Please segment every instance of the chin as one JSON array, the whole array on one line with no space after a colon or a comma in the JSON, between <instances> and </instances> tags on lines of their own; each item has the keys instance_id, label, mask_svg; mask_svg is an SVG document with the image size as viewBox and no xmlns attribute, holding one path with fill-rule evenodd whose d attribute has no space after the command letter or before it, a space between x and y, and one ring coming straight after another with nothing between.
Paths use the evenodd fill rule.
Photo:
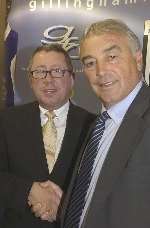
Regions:
<instances>
[{"instance_id":1,"label":"chin","mask_svg":"<svg viewBox=\"0 0 150 228\"><path fill-rule=\"evenodd\" d=\"M101 100L105 107L107 107L107 108L115 104L115 102L111 100L107 99L101 99Z\"/></svg>"}]
</instances>

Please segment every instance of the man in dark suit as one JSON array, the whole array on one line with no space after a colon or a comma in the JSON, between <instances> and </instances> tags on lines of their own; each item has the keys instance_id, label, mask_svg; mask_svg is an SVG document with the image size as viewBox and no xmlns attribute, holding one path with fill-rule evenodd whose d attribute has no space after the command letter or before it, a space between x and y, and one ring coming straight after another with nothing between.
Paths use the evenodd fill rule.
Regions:
<instances>
[{"instance_id":1,"label":"man in dark suit","mask_svg":"<svg viewBox=\"0 0 150 228\"><path fill-rule=\"evenodd\" d=\"M102 114L97 119L96 123L92 125L88 135L82 147L68 192L64 201L62 212L61 228L150 228L150 218L149 214L150 210L150 90L143 81L142 74L142 53L139 40L135 34L127 25L120 21L111 19L108 19L92 24L86 32L81 41L80 50L80 56L83 63L85 73L92 87L96 94L102 102ZM95 137L95 142L99 139L97 148L95 146L94 141L91 137ZM81 177L85 170L87 174L83 180ZM92 142L90 146L97 149L90 150L88 142ZM103 132L98 127L97 122L103 127ZM98 135L94 134L95 130L97 125ZM93 167L88 172L90 166L89 159ZM104 115L103 110L108 118L104 120ZM94 160L89 158L93 154Z\"/></svg>"},{"instance_id":2,"label":"man in dark suit","mask_svg":"<svg viewBox=\"0 0 150 228\"><path fill-rule=\"evenodd\" d=\"M16 107L10 108L1 113L0 118L0 180L1 184L0 191L0 207L4 209L4 213L0 223L0 227L7 228L47 228L57 227L56 215L59 204L63 194L67 189L74 163L82 141L88 129L88 126L95 117L94 115L73 104L69 100L72 92L74 81L74 77L73 68L69 56L61 46L57 45L44 46L37 48L32 55L29 65L29 80L37 101ZM44 113L53 111L53 120L57 134L56 141L56 149L52 166L52 170L49 170L48 160L45 152L43 139L42 128L47 122L47 117Z\"/></svg>"}]
</instances>

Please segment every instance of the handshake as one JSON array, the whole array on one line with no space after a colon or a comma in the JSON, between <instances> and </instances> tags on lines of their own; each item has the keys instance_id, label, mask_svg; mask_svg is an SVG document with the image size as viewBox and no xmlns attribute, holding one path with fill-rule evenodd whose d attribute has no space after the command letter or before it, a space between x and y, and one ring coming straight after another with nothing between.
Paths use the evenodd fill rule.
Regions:
<instances>
[{"instance_id":1,"label":"handshake","mask_svg":"<svg viewBox=\"0 0 150 228\"><path fill-rule=\"evenodd\" d=\"M48 180L49 181L41 182L34 182L31 188L28 198L28 203L31 208L31 210L37 218L38 217L42 219L40 220L46 220L50 222L51 222L55 221L62 196L63 193L59 186L52 182Z\"/></svg>"}]
</instances>

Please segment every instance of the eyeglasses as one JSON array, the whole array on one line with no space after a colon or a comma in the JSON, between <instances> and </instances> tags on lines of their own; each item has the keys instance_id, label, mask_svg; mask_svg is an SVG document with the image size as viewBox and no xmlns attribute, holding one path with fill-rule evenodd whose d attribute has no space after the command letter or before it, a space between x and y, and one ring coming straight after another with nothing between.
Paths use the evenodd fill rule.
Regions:
<instances>
[{"instance_id":1,"label":"eyeglasses","mask_svg":"<svg viewBox=\"0 0 150 228\"><path fill-rule=\"evenodd\" d=\"M71 73L71 71L67 69L54 68L50 70L37 69L30 71L31 74L33 78L38 79L45 79L49 73L51 76L51 77L56 78L60 78L64 76L65 75L70 75Z\"/></svg>"}]
</instances>

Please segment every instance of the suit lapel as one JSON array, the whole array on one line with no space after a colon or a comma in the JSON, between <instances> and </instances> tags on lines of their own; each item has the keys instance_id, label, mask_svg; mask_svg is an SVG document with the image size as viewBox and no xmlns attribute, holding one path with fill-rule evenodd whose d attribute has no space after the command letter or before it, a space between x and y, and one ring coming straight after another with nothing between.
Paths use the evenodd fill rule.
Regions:
<instances>
[{"instance_id":1,"label":"suit lapel","mask_svg":"<svg viewBox=\"0 0 150 228\"><path fill-rule=\"evenodd\" d=\"M78 139L82 129L82 124L81 122L81 126L78 121L78 114L74 105L72 104L70 104L67 120L66 125L66 129L63 142L62 145L60 154L61 153L62 155L62 151L67 151L69 150L74 151L77 144ZM67 154L66 154L67 156L69 155Z\"/></svg>"},{"instance_id":2,"label":"suit lapel","mask_svg":"<svg viewBox=\"0 0 150 228\"><path fill-rule=\"evenodd\" d=\"M93 128L94 125L95 127L95 123L96 119L94 122L90 123L90 125L87 132L86 131L86 135L84 139L82 136L81 140L84 140L82 146L80 150L80 152L76 158L76 161L74 161L74 166L75 166L73 174L71 180L71 182L68 189L67 190L67 195L63 195L65 196L65 199L64 199L62 207L60 211L61 217L61 227L63 227L63 225L65 218L65 214L67 210L68 205L70 200L70 195L71 197L72 190L74 186L74 183L76 179L76 177L78 174L78 172L81 160L83 154L89 138L91 132ZM79 127L80 126L81 128L81 122L80 124L78 120ZM76 123L75 126L76 127L77 127Z\"/></svg>"},{"instance_id":3,"label":"suit lapel","mask_svg":"<svg viewBox=\"0 0 150 228\"><path fill-rule=\"evenodd\" d=\"M147 88L143 87L126 114L124 119L113 141L102 168L96 187L88 213L86 224L90 224L88 222L96 215L95 211L98 209L94 205L100 206L105 201L107 197L113 190L114 185L126 166L129 158L135 150L140 141L143 136L144 131L146 127L146 124L143 118L143 115L149 106L149 100L150 94ZM98 199L98 204L96 203Z\"/></svg>"},{"instance_id":4,"label":"suit lapel","mask_svg":"<svg viewBox=\"0 0 150 228\"><path fill-rule=\"evenodd\" d=\"M82 130L83 124L85 120L81 118L80 113L77 107L71 103L70 104L69 110L67 118L66 127L65 133L61 148L58 158L51 175L52 180L56 182L54 183L58 183L61 188L63 183L64 185L64 177L70 173L68 171L71 164L73 165L75 159L79 151L77 151L77 146L79 142L80 136ZM65 186L63 186L63 190L68 184L66 181ZM63 166L63 172L61 171L62 169ZM80 118L80 122L79 120Z\"/></svg>"}]
</instances>

